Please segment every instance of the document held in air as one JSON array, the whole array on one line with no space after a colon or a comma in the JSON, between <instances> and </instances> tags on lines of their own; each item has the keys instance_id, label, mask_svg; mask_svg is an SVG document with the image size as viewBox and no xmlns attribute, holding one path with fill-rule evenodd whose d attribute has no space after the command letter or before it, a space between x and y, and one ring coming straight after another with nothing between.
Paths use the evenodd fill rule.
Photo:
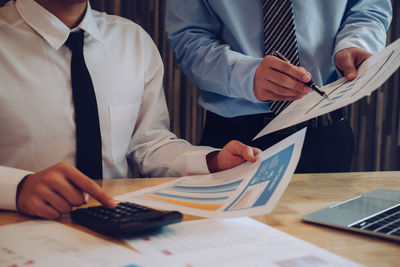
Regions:
<instances>
[{"instance_id":1,"label":"document held in air","mask_svg":"<svg viewBox=\"0 0 400 267\"><path fill-rule=\"evenodd\" d=\"M300 155L305 135L306 129L304 128L259 154L256 163L247 162L231 169L213 174L183 177L167 183L118 196L116 199L123 201L128 201L161 209L178 210L183 213L206 217L230 217L253 216L269 213L276 204L286 188L296 168Z\"/></svg>"},{"instance_id":2,"label":"document held in air","mask_svg":"<svg viewBox=\"0 0 400 267\"><path fill-rule=\"evenodd\" d=\"M330 98L326 100L317 93L312 91L301 99L294 101L287 107L262 130L258 133L254 139L256 139L265 135L297 124L311 119L338 109L350 104L370 94L381 86L400 66L400 38L381 51L367 59L358 69L358 76L353 81L347 81L344 77L321 88Z\"/></svg>"}]
</instances>

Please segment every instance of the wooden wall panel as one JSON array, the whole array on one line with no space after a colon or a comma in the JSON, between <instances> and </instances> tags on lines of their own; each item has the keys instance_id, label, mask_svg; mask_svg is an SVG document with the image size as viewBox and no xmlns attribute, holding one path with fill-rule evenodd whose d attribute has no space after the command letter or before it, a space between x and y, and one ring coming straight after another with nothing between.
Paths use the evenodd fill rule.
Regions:
<instances>
[{"instance_id":1,"label":"wooden wall panel","mask_svg":"<svg viewBox=\"0 0 400 267\"><path fill-rule=\"evenodd\" d=\"M355 171L400 170L400 74L400 70L397 70L393 76L379 89L370 96L366 97L355 103L346 107L347 115L351 122L355 136L357 146L352 168ZM388 44L400 38L400 1L396 0L392 0L393 12L393 19L388 34Z\"/></svg>"}]
</instances>

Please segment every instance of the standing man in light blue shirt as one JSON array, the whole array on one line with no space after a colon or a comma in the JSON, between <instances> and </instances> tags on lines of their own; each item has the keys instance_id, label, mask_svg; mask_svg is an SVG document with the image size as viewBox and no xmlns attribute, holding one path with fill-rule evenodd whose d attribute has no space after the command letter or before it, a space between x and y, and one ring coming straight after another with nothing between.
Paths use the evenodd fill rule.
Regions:
<instances>
[{"instance_id":1,"label":"standing man in light blue shirt","mask_svg":"<svg viewBox=\"0 0 400 267\"><path fill-rule=\"evenodd\" d=\"M300 67L295 66L268 55L264 55L268 43L264 46L263 11L263 0L167 0L166 29L171 46L184 73L197 84L200 89L199 104L207 110L206 123L200 144L221 147L227 140L238 139L245 143L265 149L305 125L301 125L270 134L253 142L252 138L275 116L271 113L270 104L272 100L295 100L302 97L311 90L302 84L312 78L319 85L330 83L343 74L349 81L357 77L357 68L364 60L384 47L386 42L386 33L392 17L392 10L390 0L292 0L292 6ZM343 117L343 111L339 110L328 115L307 122L308 129L305 143L297 172L318 172L349 171L354 148L353 136L349 124Z\"/></svg>"}]
</instances>

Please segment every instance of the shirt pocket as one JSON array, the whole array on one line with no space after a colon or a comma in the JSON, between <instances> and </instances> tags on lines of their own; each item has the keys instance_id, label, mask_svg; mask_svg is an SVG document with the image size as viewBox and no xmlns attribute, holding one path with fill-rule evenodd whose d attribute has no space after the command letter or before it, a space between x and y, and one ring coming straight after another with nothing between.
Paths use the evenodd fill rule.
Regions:
<instances>
[{"instance_id":1,"label":"shirt pocket","mask_svg":"<svg viewBox=\"0 0 400 267\"><path fill-rule=\"evenodd\" d=\"M133 134L134 127L137 120L141 102L139 99L138 101L129 104L109 106L110 117L111 133L111 143L112 157L114 162L121 162L125 158L130 141Z\"/></svg>"}]
</instances>

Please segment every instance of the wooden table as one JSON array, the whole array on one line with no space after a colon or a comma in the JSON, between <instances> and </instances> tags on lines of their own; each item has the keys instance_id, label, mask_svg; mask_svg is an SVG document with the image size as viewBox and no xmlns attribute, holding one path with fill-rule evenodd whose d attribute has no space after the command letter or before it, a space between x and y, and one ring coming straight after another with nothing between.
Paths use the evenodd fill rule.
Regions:
<instances>
[{"instance_id":1,"label":"wooden table","mask_svg":"<svg viewBox=\"0 0 400 267\"><path fill-rule=\"evenodd\" d=\"M371 237L302 222L301 216L334 203L341 201L378 188L395 189L400 191L400 172L365 172L361 173L341 173L319 174L295 174L278 204L271 214L260 216L254 218L275 228L347 258L369 266L400 266L400 244ZM104 189L113 196L169 181L174 178L153 178L149 179L123 179L105 180L100 182ZM31 219L14 212L0 211L0 225L14 223ZM60 222L90 232L82 227L72 224L69 218L63 218ZM126 246L122 241L109 238L107 240ZM196 216L185 216L185 220L197 219ZM93 200L88 205L94 205Z\"/></svg>"}]
</instances>

